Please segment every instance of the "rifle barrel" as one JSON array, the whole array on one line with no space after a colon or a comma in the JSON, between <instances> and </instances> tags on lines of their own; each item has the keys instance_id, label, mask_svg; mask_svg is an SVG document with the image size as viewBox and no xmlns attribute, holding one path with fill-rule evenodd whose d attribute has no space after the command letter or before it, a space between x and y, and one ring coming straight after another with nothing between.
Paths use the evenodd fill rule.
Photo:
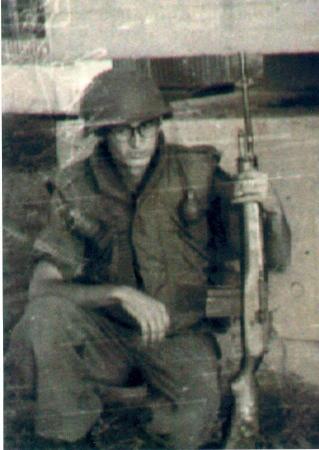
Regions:
<instances>
[{"instance_id":1,"label":"rifle barrel","mask_svg":"<svg viewBox=\"0 0 319 450\"><path fill-rule=\"evenodd\" d=\"M249 81L246 74L246 57L245 53L241 52L239 56L240 56L241 78L242 79L241 84L243 94L242 96L244 117L245 131L246 160L254 160L254 147L253 134L252 123L250 114L249 99L248 86L249 88Z\"/></svg>"}]
</instances>

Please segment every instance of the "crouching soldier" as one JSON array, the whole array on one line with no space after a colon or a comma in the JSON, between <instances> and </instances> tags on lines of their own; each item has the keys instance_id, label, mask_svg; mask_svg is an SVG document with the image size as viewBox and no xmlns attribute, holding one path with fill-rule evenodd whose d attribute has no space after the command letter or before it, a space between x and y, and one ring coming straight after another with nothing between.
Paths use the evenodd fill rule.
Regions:
<instances>
[{"instance_id":1,"label":"crouching soldier","mask_svg":"<svg viewBox=\"0 0 319 450\"><path fill-rule=\"evenodd\" d=\"M28 306L22 319L13 332L8 360L18 398L34 401L33 419L36 436L49 448L73 445L77 449L95 427L104 411L137 392L150 407L151 415L142 428L154 443L153 448L196 449L210 439L220 403L214 333L204 317L207 284L215 281L222 282L227 259L232 251L232 239L236 233L231 228L232 201L238 196L242 202L253 197L271 211L271 237L278 244L272 258L273 266L284 266L288 248L285 223L281 209L269 193L267 177L253 171L247 184L241 180L240 191L234 182L218 165L219 156L213 147L201 146L194 148L165 144L160 121L169 111L152 79L138 74L106 72L97 76L85 91L81 103L81 114L85 122L85 133L95 133L99 140L94 153L87 159L63 170L57 177L52 202L51 221L34 243L38 261L30 285ZM128 442L118 448L131 448Z\"/></svg>"}]
</instances>

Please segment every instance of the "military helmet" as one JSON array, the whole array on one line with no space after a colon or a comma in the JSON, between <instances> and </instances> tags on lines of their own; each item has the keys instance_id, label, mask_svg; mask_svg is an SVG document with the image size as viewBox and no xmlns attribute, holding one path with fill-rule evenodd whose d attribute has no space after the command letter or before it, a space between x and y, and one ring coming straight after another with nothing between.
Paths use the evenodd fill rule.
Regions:
<instances>
[{"instance_id":1,"label":"military helmet","mask_svg":"<svg viewBox=\"0 0 319 450\"><path fill-rule=\"evenodd\" d=\"M80 103L80 116L85 120L86 132L90 132L102 127L128 123L135 121L147 120L160 117L170 112L170 108L164 101L161 94L154 81L151 77L143 73L133 72L108 71L100 74L95 77L85 90Z\"/></svg>"}]
</instances>

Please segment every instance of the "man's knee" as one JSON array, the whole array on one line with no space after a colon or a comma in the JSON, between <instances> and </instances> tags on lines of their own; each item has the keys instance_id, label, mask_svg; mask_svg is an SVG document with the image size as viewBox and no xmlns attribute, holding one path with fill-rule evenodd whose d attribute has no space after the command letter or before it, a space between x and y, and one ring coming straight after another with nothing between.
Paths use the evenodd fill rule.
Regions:
<instances>
[{"instance_id":1,"label":"man's knee","mask_svg":"<svg viewBox=\"0 0 319 450\"><path fill-rule=\"evenodd\" d=\"M28 304L21 322L20 326L24 331L27 338L33 343L41 343L48 345L50 340L56 341L69 327L75 314L75 307L66 300L52 296L50 297L41 297L34 299Z\"/></svg>"},{"instance_id":2,"label":"man's knee","mask_svg":"<svg viewBox=\"0 0 319 450\"><path fill-rule=\"evenodd\" d=\"M217 375L217 371L211 371L205 376L198 377L194 374L194 385L185 386L175 404L171 401L162 399L151 404L152 420L147 426L147 431L152 435L161 436L165 436L168 441L170 448L196 448L212 439L212 434L218 430L218 419L221 397Z\"/></svg>"}]
</instances>

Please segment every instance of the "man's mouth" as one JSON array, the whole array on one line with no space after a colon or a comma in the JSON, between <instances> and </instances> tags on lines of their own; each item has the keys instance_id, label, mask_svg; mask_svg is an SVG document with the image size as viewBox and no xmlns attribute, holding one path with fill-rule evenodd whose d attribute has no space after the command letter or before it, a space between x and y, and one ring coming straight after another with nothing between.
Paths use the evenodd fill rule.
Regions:
<instances>
[{"instance_id":1,"label":"man's mouth","mask_svg":"<svg viewBox=\"0 0 319 450\"><path fill-rule=\"evenodd\" d=\"M135 153L131 155L130 154L130 159L145 159L149 158L149 155L146 153Z\"/></svg>"}]
</instances>

